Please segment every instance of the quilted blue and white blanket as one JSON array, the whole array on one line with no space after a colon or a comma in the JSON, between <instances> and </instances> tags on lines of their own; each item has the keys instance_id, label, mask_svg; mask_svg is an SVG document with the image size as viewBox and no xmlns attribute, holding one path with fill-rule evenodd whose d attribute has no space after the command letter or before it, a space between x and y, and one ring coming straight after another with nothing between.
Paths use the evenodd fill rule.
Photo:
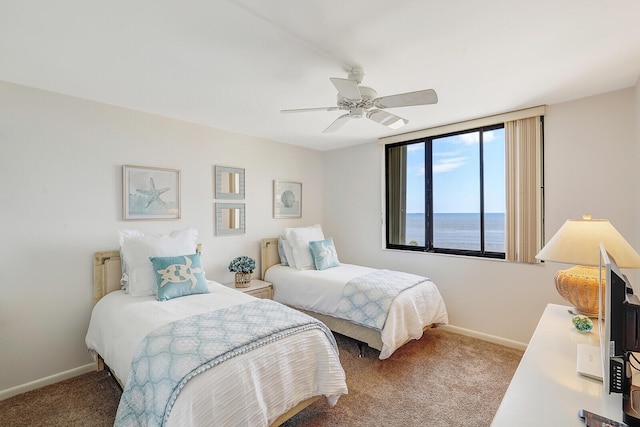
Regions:
<instances>
[{"instance_id":1,"label":"quilted blue and white blanket","mask_svg":"<svg viewBox=\"0 0 640 427\"><path fill-rule=\"evenodd\" d=\"M392 302L397 295L404 290L429 280L424 277L402 272L387 270L377 270L377 271L359 276L352 279L345 285L339 304L334 314L336 316L369 327L379 330L383 328Z\"/></svg>"},{"instance_id":2,"label":"quilted blue and white blanket","mask_svg":"<svg viewBox=\"0 0 640 427\"><path fill-rule=\"evenodd\" d=\"M256 348L302 331L316 328L322 330L337 351L337 346L332 334L324 324L309 316L271 300L263 299L205 313L168 323L147 335L141 343L131 365L131 370L117 411L115 426L160 426L166 423L173 405L180 391L191 378L231 358L248 352Z\"/></svg>"}]
</instances>

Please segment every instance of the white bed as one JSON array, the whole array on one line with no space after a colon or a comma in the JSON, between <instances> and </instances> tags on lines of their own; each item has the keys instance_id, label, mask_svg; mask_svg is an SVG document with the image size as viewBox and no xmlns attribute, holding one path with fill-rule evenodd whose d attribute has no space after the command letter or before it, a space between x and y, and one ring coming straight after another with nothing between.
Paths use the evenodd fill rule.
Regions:
<instances>
[{"instance_id":1,"label":"white bed","mask_svg":"<svg viewBox=\"0 0 640 427\"><path fill-rule=\"evenodd\" d=\"M250 425L263 426L280 424L323 395L329 404L333 406L341 395L347 392L344 372L340 364L338 355L323 332L317 329L311 329L281 339L227 360L190 380L179 393L166 425ZM147 334L163 324L192 315L254 301L253 297L214 282L208 282L209 293L187 296L159 302L154 296L132 296L119 289L120 268L119 251L98 252L94 256L95 289L99 300L94 308L86 339L87 346L98 358L100 368L102 359L122 386L128 380L131 361L141 341Z\"/></svg>"},{"instance_id":2,"label":"white bed","mask_svg":"<svg viewBox=\"0 0 640 427\"><path fill-rule=\"evenodd\" d=\"M375 271L371 268L342 263L337 267L320 270L311 269L299 270L281 264L278 252L278 238L267 238L262 240L261 268L264 280L273 284L275 300L300 310L321 320L333 331L351 337L380 351L379 359L386 359L396 350L411 339L419 339L426 328L448 323L448 316L445 304L435 284L430 279L401 292L392 302L384 326L380 331L333 316L333 308L338 305L345 283L354 278Z\"/></svg>"}]
</instances>

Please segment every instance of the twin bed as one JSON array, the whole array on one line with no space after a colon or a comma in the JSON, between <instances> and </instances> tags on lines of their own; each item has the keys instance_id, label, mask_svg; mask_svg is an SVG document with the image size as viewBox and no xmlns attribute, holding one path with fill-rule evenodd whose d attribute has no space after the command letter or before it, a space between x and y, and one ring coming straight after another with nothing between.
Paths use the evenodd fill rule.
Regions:
<instances>
[{"instance_id":1,"label":"twin bed","mask_svg":"<svg viewBox=\"0 0 640 427\"><path fill-rule=\"evenodd\" d=\"M386 321L382 327L375 327L353 319L344 318L342 313L336 313L335 307L339 306L340 298L347 283L352 279L372 277L377 273L386 271L355 265L341 263L335 267L322 270L312 269L299 270L282 264L281 256L278 251L279 237L264 238L261 243L261 273L264 280L273 284L275 300L301 311L320 320L333 331L352 338L379 351L379 359L387 359L397 349L412 339L419 339L426 328L448 323L448 316L445 304L436 286L431 280L414 276L418 283L398 293L389 306ZM364 348L360 345L360 356Z\"/></svg>"},{"instance_id":2,"label":"twin bed","mask_svg":"<svg viewBox=\"0 0 640 427\"><path fill-rule=\"evenodd\" d=\"M372 327L357 321L338 318L322 307L335 305L337 290L344 288L344 282L373 273L378 270L345 264L322 270L299 270L283 265L278 252L278 237L262 240L262 278L274 284L274 301L258 299L215 282L204 280L203 268L198 263L200 253L178 257L198 236L193 230L180 237L183 248L169 246L152 255L153 266L143 268L157 271L157 295L136 292L132 279L145 276L135 271L135 262L147 263L157 237L147 240L141 233L124 235L136 245L121 242L120 250L94 253L94 292L97 302L93 310L86 340L89 350L95 355L99 368L106 365L124 389L115 423L119 425L236 425L277 426L323 396L332 407L347 390L345 375L339 360L337 346L330 330L351 337L380 351L380 359L385 359L408 340L419 338L426 327L447 322L446 308L435 285L425 277L394 297L383 327ZM143 249L138 261L128 254ZM158 269L156 262L171 260ZM128 286L126 290L121 289L121 278ZM183 257L186 265L177 265Z\"/></svg>"},{"instance_id":3,"label":"twin bed","mask_svg":"<svg viewBox=\"0 0 640 427\"><path fill-rule=\"evenodd\" d=\"M207 281L208 292L159 301L156 296L133 296L120 289L121 269L120 250L94 253L94 283L97 302L93 310L86 340L89 349L97 358L99 367L107 366L124 389L115 425L232 425L277 426L323 396L332 407L347 390L345 375L339 360L337 347L329 330L299 318L300 313L269 300L258 299L215 282ZM263 330L262 342L251 341L248 345L225 347L222 355L202 367L190 368L190 361L175 355L167 357L169 345L188 358L194 353L188 345L223 340L234 324L240 334L259 329L265 318L272 324L289 320L289 315L298 322L291 328L272 332ZM140 358L140 348L147 335L170 325L181 325L180 320L196 319L196 325L208 324L210 313L223 313L219 324L213 323L210 328L216 334L213 339L203 339L197 334L168 345L162 335L148 346L154 354L134 370L132 360ZM189 381L179 383L177 392L163 389L165 376L190 377ZM267 317L266 312L274 310L279 317ZM161 359L154 364L147 363L151 358ZM158 403L158 395L170 396ZM233 318L242 309L241 318Z\"/></svg>"}]
</instances>

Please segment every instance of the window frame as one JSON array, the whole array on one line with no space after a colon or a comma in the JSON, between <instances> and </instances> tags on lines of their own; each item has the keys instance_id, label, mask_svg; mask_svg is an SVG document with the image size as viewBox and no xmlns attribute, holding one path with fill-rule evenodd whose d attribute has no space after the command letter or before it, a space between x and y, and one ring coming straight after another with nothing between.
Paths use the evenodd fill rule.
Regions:
<instances>
[{"instance_id":1,"label":"window frame","mask_svg":"<svg viewBox=\"0 0 640 427\"><path fill-rule=\"evenodd\" d=\"M385 144L384 151L385 201L385 245L386 249L468 256L481 258L506 259L506 246L504 252L485 251L485 215L484 208L485 204L484 167L484 133L490 131L506 128L504 122L478 126L446 133L430 135L406 141ZM434 246L433 177L433 140L465 134L474 133L475 131L479 134L478 148L479 152L479 168L480 228L480 250L440 248ZM390 243L390 201L389 193L391 184L390 179L389 150L402 146L408 146L422 142L425 146L424 152L425 170L425 189L424 193L425 212L424 245L420 246L394 243ZM506 172L506 158L505 160L505 174ZM506 219L506 205L505 207L505 221Z\"/></svg>"}]
</instances>

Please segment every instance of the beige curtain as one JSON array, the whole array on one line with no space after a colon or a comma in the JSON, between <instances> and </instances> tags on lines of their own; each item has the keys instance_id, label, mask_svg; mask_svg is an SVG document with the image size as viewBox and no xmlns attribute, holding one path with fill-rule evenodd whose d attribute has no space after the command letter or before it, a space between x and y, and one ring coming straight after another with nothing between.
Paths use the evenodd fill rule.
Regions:
<instances>
[{"instance_id":1,"label":"beige curtain","mask_svg":"<svg viewBox=\"0 0 640 427\"><path fill-rule=\"evenodd\" d=\"M392 244L406 244L406 209L405 211L406 202L407 146L403 145L392 148L388 150L388 171L387 176L389 188L388 193L388 205L390 212L399 213L387 216L387 221L389 221L389 231L388 242Z\"/></svg>"},{"instance_id":2,"label":"beige curtain","mask_svg":"<svg viewBox=\"0 0 640 427\"><path fill-rule=\"evenodd\" d=\"M540 117L532 117L505 122L506 190L506 243L505 251L507 260L530 263L537 263L535 256L541 248L542 234L542 135L542 126Z\"/></svg>"}]
</instances>

